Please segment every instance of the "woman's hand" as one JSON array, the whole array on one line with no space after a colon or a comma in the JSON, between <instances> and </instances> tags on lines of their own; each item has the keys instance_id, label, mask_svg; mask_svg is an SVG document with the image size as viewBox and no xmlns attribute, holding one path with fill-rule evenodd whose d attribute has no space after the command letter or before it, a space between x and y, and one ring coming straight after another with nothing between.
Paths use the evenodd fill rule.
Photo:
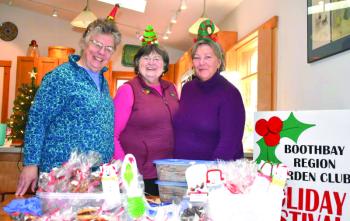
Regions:
<instances>
[{"instance_id":1,"label":"woman's hand","mask_svg":"<svg viewBox=\"0 0 350 221\"><path fill-rule=\"evenodd\" d=\"M25 166L22 171L20 175L18 183L17 188L15 195L18 196L23 196L26 192L30 185L32 191L35 192L35 188L38 180L38 167L35 165L31 165L29 166Z\"/></svg>"}]
</instances>

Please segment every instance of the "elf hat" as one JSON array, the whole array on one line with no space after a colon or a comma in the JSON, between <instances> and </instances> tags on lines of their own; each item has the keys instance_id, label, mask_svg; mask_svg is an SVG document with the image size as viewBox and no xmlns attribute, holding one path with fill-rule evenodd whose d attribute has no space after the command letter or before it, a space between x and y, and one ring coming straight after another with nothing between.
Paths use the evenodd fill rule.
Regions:
<instances>
[{"instance_id":1,"label":"elf hat","mask_svg":"<svg viewBox=\"0 0 350 221\"><path fill-rule=\"evenodd\" d=\"M215 31L215 24L209 19L202 21L200 25L199 26L197 39L195 39L195 41L204 40L211 40L216 42L217 41L216 36L214 33Z\"/></svg>"},{"instance_id":2,"label":"elf hat","mask_svg":"<svg viewBox=\"0 0 350 221\"><path fill-rule=\"evenodd\" d=\"M114 21L115 17L116 14L120 6L118 5L120 4L115 4L114 8L112 10L107 17L106 20L109 20Z\"/></svg>"},{"instance_id":3,"label":"elf hat","mask_svg":"<svg viewBox=\"0 0 350 221\"><path fill-rule=\"evenodd\" d=\"M158 45L158 41L156 32L154 30L152 25L147 25L145 30L143 34L144 35L140 37L142 47L143 46L153 44L154 44Z\"/></svg>"}]
</instances>

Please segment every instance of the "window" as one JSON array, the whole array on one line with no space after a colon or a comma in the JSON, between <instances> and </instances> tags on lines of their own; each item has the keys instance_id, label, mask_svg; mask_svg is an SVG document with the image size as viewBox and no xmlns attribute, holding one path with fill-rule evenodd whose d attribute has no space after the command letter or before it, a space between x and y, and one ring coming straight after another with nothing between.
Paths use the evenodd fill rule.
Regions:
<instances>
[{"instance_id":1,"label":"window","mask_svg":"<svg viewBox=\"0 0 350 221\"><path fill-rule=\"evenodd\" d=\"M275 107L276 92L275 74L275 70L274 66L275 62L274 54L275 36L275 30L277 26L277 17L275 16L266 22L249 35L238 42L230 49L226 52L226 70L224 76L228 78L240 91L244 102L246 113L246 122L243 140L244 152L250 154L253 152L254 140L254 112L259 111L264 111L273 110Z\"/></svg>"}]
</instances>

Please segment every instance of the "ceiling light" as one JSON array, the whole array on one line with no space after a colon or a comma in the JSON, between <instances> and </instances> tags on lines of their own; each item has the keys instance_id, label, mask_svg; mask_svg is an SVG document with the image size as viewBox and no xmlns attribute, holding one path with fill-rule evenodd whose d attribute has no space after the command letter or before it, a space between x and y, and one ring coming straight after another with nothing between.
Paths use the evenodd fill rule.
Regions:
<instances>
[{"instance_id":1,"label":"ceiling light","mask_svg":"<svg viewBox=\"0 0 350 221\"><path fill-rule=\"evenodd\" d=\"M198 30L200 25L202 21L209 19L206 15L206 0L204 0L203 12L200 18L198 18L196 22L190 27L188 31L193 34L197 35L198 34ZM219 29L214 23L215 27L214 33L218 32L219 30Z\"/></svg>"},{"instance_id":2,"label":"ceiling light","mask_svg":"<svg viewBox=\"0 0 350 221\"><path fill-rule=\"evenodd\" d=\"M177 22L177 13L174 15L173 15L170 21L173 25L174 24Z\"/></svg>"},{"instance_id":3,"label":"ceiling light","mask_svg":"<svg viewBox=\"0 0 350 221\"><path fill-rule=\"evenodd\" d=\"M182 11L187 9L187 5L186 0L181 0L180 10Z\"/></svg>"},{"instance_id":4,"label":"ceiling light","mask_svg":"<svg viewBox=\"0 0 350 221\"><path fill-rule=\"evenodd\" d=\"M146 0L111 0L97 0L106 3L116 5L114 4L119 4L120 6L121 7L137 11L143 13L145 12L145 10L147 2Z\"/></svg>"},{"instance_id":5,"label":"ceiling light","mask_svg":"<svg viewBox=\"0 0 350 221\"><path fill-rule=\"evenodd\" d=\"M58 13L56 9L54 9L52 15L54 17L58 17Z\"/></svg>"},{"instance_id":6,"label":"ceiling light","mask_svg":"<svg viewBox=\"0 0 350 221\"><path fill-rule=\"evenodd\" d=\"M169 25L166 31L166 34L171 34L172 33L171 29L171 26Z\"/></svg>"},{"instance_id":7,"label":"ceiling light","mask_svg":"<svg viewBox=\"0 0 350 221\"><path fill-rule=\"evenodd\" d=\"M87 2L86 6L82 12L75 18L73 20L71 23L71 25L76 27L83 28L87 28L88 25L92 22L98 18L90 11L88 5L89 7L89 0L87 0Z\"/></svg>"}]
</instances>

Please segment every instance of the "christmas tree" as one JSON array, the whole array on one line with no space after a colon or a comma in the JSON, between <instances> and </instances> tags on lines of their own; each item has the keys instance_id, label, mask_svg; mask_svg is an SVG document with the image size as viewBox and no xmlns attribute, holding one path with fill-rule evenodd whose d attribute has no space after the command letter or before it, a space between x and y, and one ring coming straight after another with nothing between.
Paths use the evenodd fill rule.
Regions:
<instances>
[{"instance_id":1,"label":"christmas tree","mask_svg":"<svg viewBox=\"0 0 350 221\"><path fill-rule=\"evenodd\" d=\"M148 45L151 44L158 44L157 35L153 28L153 26L149 25L147 25L147 26L142 37L142 46Z\"/></svg>"},{"instance_id":2,"label":"christmas tree","mask_svg":"<svg viewBox=\"0 0 350 221\"><path fill-rule=\"evenodd\" d=\"M11 140L18 140L23 141L24 137L25 129L28 117L29 111L34 99L35 94L38 88L35 84L35 80L37 72L35 66L30 73L31 83L27 84L22 84L18 90L18 94L14 101L13 113L8 120L7 124L11 131L7 138Z\"/></svg>"}]
</instances>

